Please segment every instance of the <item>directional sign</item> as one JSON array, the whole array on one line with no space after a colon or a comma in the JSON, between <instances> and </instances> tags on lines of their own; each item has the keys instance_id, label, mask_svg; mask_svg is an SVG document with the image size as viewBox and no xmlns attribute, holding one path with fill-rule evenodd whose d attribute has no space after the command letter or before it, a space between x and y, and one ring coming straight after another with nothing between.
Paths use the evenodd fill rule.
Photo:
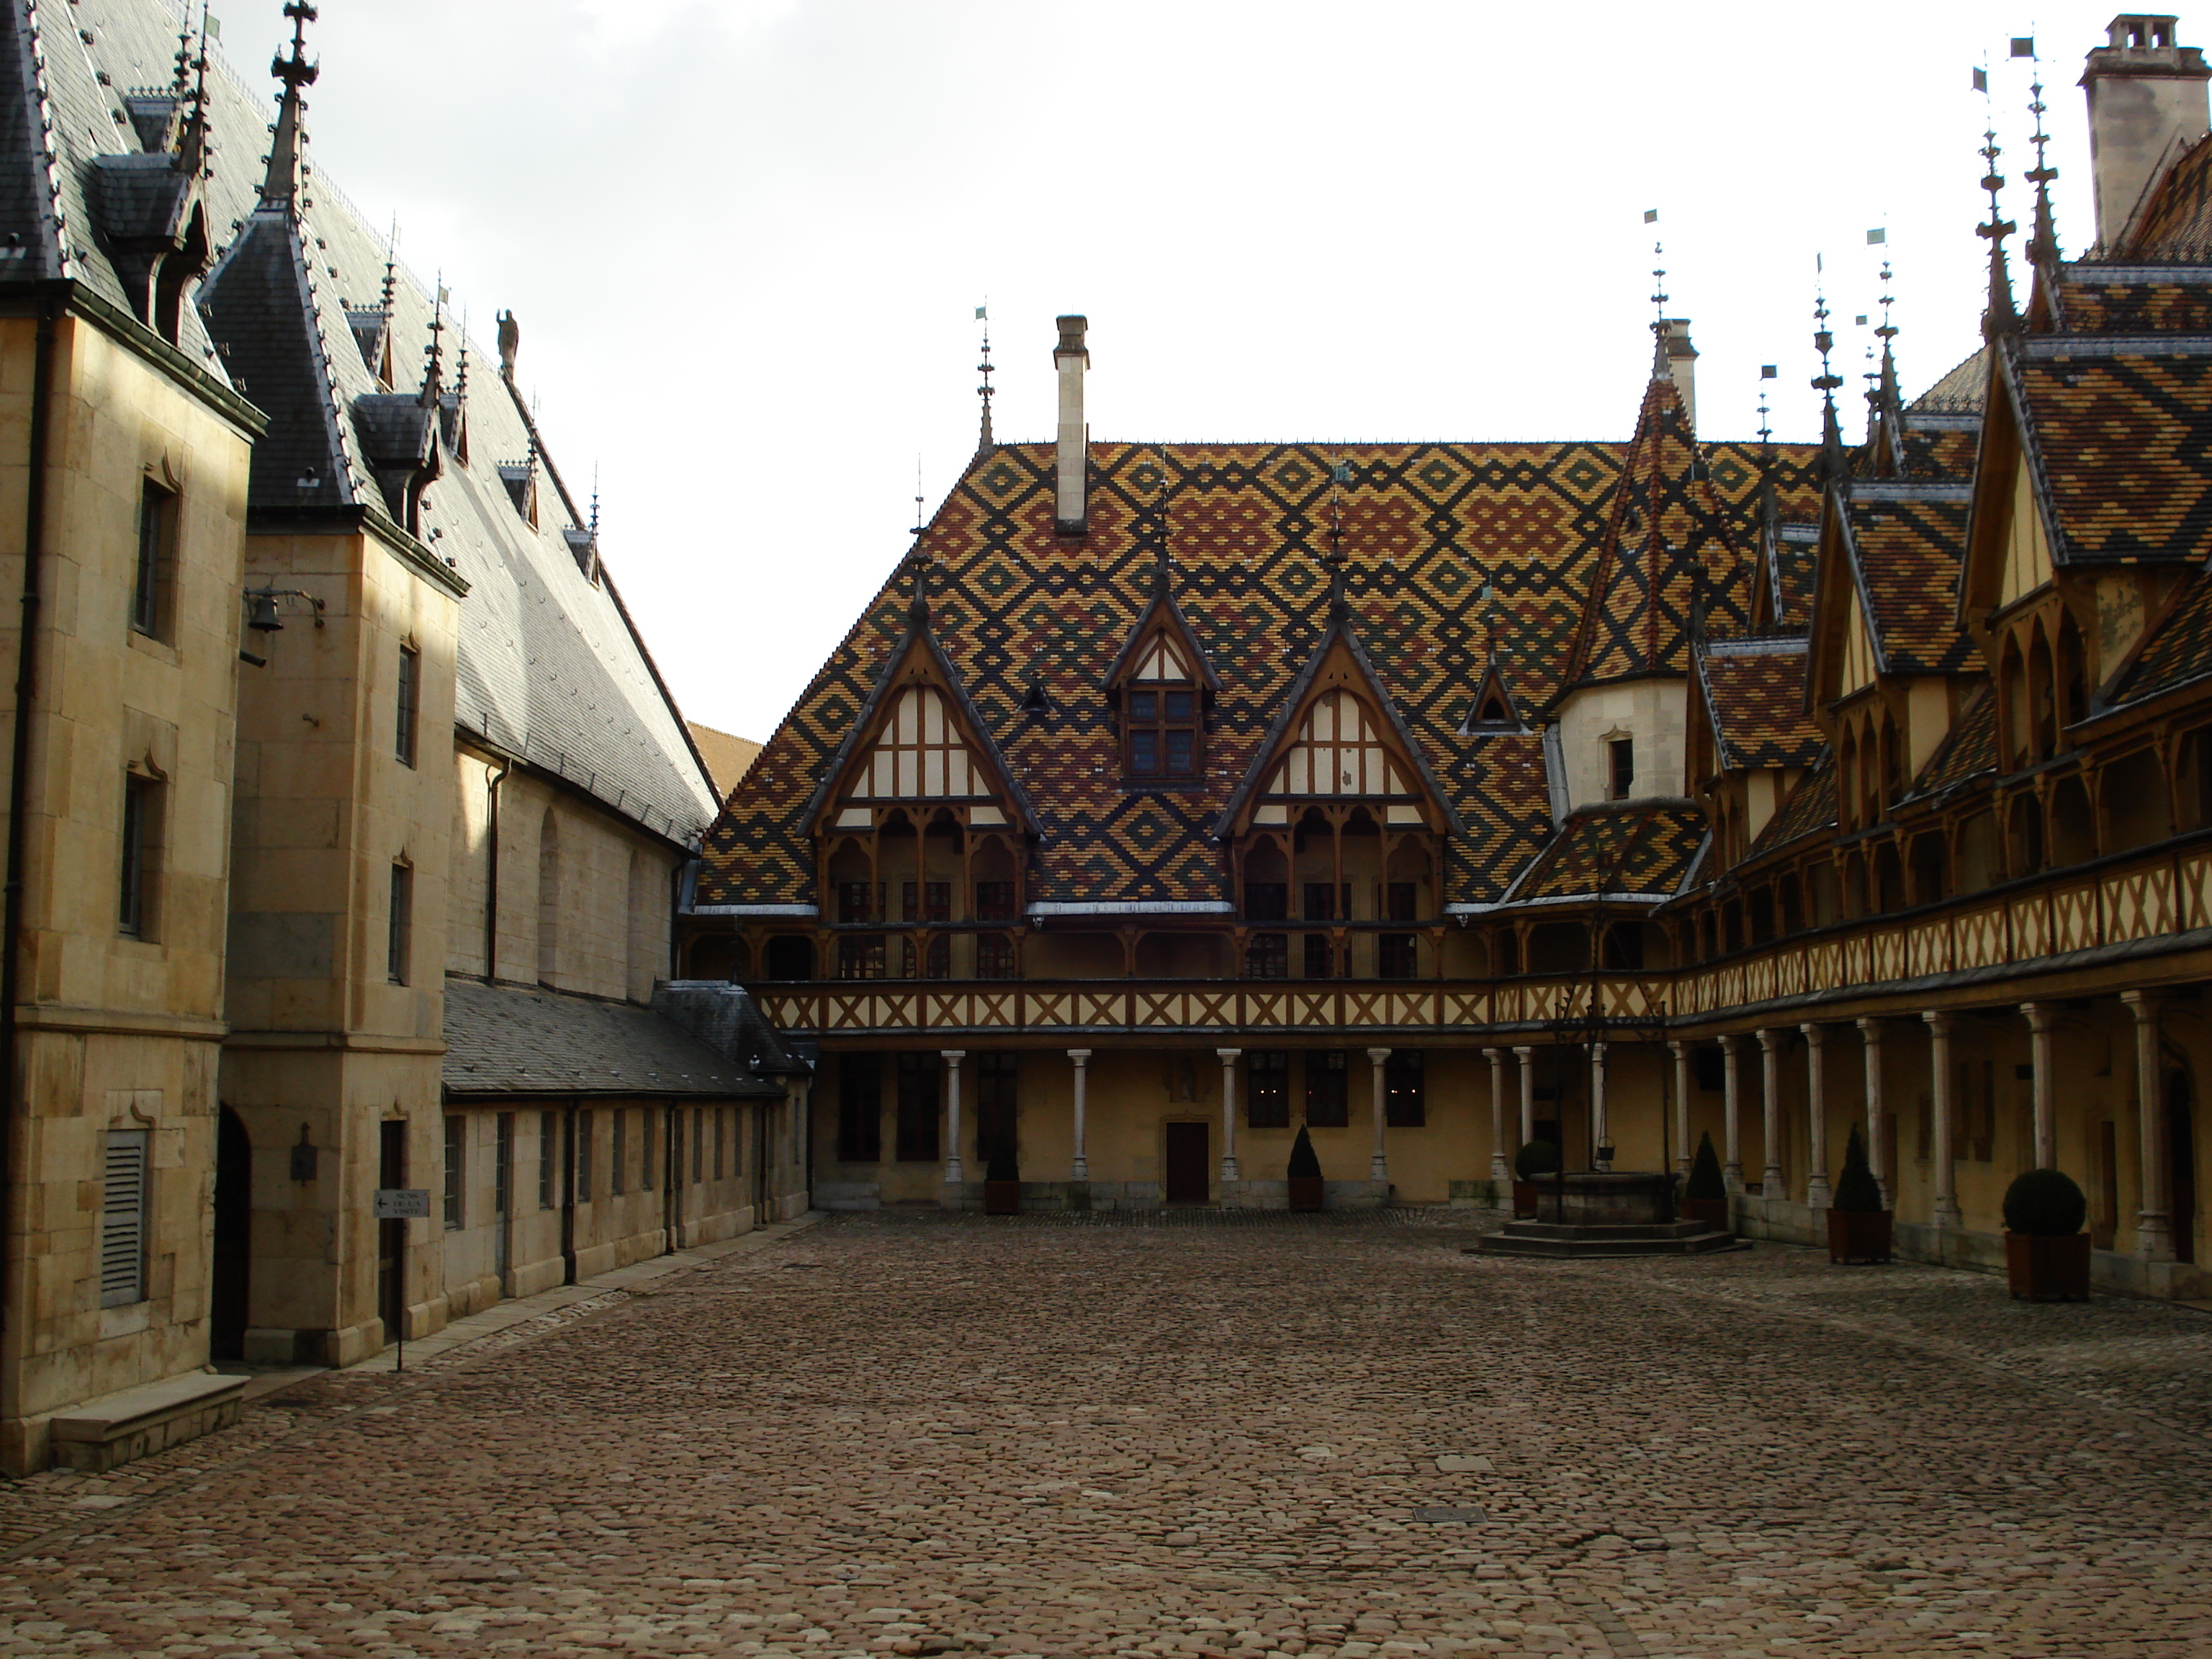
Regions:
<instances>
[{"instance_id":1,"label":"directional sign","mask_svg":"<svg viewBox=\"0 0 2212 1659\"><path fill-rule=\"evenodd\" d=\"M428 1218L430 1215L429 1195L428 1189L376 1189L374 1214L378 1219Z\"/></svg>"}]
</instances>

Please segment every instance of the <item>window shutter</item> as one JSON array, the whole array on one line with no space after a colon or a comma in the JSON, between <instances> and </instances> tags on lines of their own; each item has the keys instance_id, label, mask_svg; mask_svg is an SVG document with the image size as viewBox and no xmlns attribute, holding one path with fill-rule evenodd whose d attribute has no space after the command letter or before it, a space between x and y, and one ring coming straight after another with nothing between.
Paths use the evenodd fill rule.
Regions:
<instances>
[{"instance_id":1,"label":"window shutter","mask_svg":"<svg viewBox=\"0 0 2212 1659\"><path fill-rule=\"evenodd\" d=\"M149 1132L143 1130L110 1131L106 1137L103 1209L101 1221L101 1307L126 1306L145 1299L145 1260Z\"/></svg>"}]
</instances>

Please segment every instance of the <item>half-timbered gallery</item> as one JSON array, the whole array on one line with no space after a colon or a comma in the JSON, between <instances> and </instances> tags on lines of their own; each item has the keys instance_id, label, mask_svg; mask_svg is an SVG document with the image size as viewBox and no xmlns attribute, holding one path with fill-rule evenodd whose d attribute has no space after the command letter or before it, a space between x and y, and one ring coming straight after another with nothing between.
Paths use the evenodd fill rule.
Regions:
<instances>
[{"instance_id":1,"label":"half-timbered gallery","mask_svg":"<svg viewBox=\"0 0 2212 1659\"><path fill-rule=\"evenodd\" d=\"M812 1126L814 1194L825 1205L975 1204L991 1158L1016 1163L1026 1206L1281 1205L1293 1135L1309 1130L1334 1202L1491 1203L1519 1144L1553 1138L1578 1166L1611 1146L1617 1168L1683 1168L1702 1135L1721 1150L1743 1232L1810 1239L1851 1127L1862 1127L1906 1250L1932 1260L1990 1260L2010 1176L2056 1164L2088 1192L2104 1281L2170 1295L2203 1294L2202 1096L2212 1043L2198 977L2212 969L2212 167L2203 60L2164 16L2127 15L2087 61L2096 243L2069 259L2053 231L2051 170L2030 170L2032 226L2016 245L1992 186L1983 350L1908 398L1892 330L1855 447L1824 372L1826 441L1794 446L1700 432L1688 324L1658 322L1651 380L1623 441L1329 445L1093 441L1083 417L1088 325L1060 319L1058 441L981 443L963 475L787 719L711 831L684 920L688 972L747 981L780 1027L822 1046Z\"/></svg>"}]
</instances>

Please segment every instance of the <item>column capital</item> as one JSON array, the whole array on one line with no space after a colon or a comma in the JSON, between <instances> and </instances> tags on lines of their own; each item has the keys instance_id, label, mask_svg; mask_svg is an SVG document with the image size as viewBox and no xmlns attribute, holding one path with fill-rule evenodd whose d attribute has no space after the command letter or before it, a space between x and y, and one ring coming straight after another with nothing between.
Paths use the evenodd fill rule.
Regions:
<instances>
[{"instance_id":1,"label":"column capital","mask_svg":"<svg viewBox=\"0 0 2212 1659\"><path fill-rule=\"evenodd\" d=\"M1069 1058L1079 1066L1085 1065L1092 1055L1093 1050L1087 1048L1071 1048L1066 1051Z\"/></svg>"},{"instance_id":2,"label":"column capital","mask_svg":"<svg viewBox=\"0 0 2212 1659\"><path fill-rule=\"evenodd\" d=\"M1761 1047L1770 1054L1773 1053L1780 1043L1786 1040L1789 1029L1785 1027L1759 1029L1755 1034Z\"/></svg>"},{"instance_id":3,"label":"column capital","mask_svg":"<svg viewBox=\"0 0 2212 1659\"><path fill-rule=\"evenodd\" d=\"M1215 1052L1225 1066L1232 1065L1243 1051L1237 1048L1216 1048Z\"/></svg>"},{"instance_id":4,"label":"column capital","mask_svg":"<svg viewBox=\"0 0 2212 1659\"><path fill-rule=\"evenodd\" d=\"M1501 1059L1505 1050L1497 1047L1486 1047L1480 1051L1494 1064Z\"/></svg>"},{"instance_id":5,"label":"column capital","mask_svg":"<svg viewBox=\"0 0 2212 1659\"><path fill-rule=\"evenodd\" d=\"M1387 1059L1393 1051L1388 1048L1368 1048L1365 1051L1367 1057L1373 1062L1379 1064Z\"/></svg>"},{"instance_id":6,"label":"column capital","mask_svg":"<svg viewBox=\"0 0 2212 1659\"><path fill-rule=\"evenodd\" d=\"M1920 1016L1936 1036L1948 1037L1951 1032L1954 1016L1949 1010L1926 1010Z\"/></svg>"},{"instance_id":7,"label":"column capital","mask_svg":"<svg viewBox=\"0 0 2212 1659\"><path fill-rule=\"evenodd\" d=\"M1877 1043L1882 1040L1885 1020L1878 1017L1863 1017L1856 1019L1854 1023L1861 1032L1865 1041L1870 1043Z\"/></svg>"},{"instance_id":8,"label":"column capital","mask_svg":"<svg viewBox=\"0 0 2212 1659\"><path fill-rule=\"evenodd\" d=\"M2051 1030L2055 1024L2058 1012L2057 1005L2046 1002L2025 1002L2021 1005L2021 1012L2033 1031L2039 1034Z\"/></svg>"},{"instance_id":9,"label":"column capital","mask_svg":"<svg viewBox=\"0 0 2212 1659\"><path fill-rule=\"evenodd\" d=\"M1594 1058L1601 1061L1608 1045L1606 1039L1600 1037L1593 1040L1589 1046Z\"/></svg>"},{"instance_id":10,"label":"column capital","mask_svg":"<svg viewBox=\"0 0 2212 1659\"><path fill-rule=\"evenodd\" d=\"M1821 1046L1825 1038L1825 1025L1818 1022L1805 1022L1799 1026L1809 1046L1816 1048Z\"/></svg>"},{"instance_id":11,"label":"column capital","mask_svg":"<svg viewBox=\"0 0 2212 1659\"><path fill-rule=\"evenodd\" d=\"M1512 1051L1515 1054L1521 1057L1525 1060L1534 1053L1534 1046L1514 1046Z\"/></svg>"},{"instance_id":12,"label":"column capital","mask_svg":"<svg viewBox=\"0 0 2212 1659\"><path fill-rule=\"evenodd\" d=\"M966 1056L967 1050L940 1050L941 1057L957 1066L957 1062Z\"/></svg>"},{"instance_id":13,"label":"column capital","mask_svg":"<svg viewBox=\"0 0 2212 1659\"><path fill-rule=\"evenodd\" d=\"M2154 1018L2163 1000L2159 992L2142 989L2130 989L2119 993L2120 1000L2130 1007L2138 1021L2147 1023Z\"/></svg>"},{"instance_id":14,"label":"column capital","mask_svg":"<svg viewBox=\"0 0 2212 1659\"><path fill-rule=\"evenodd\" d=\"M1686 1040L1669 1039L1667 1045L1670 1053L1678 1060L1683 1058L1691 1045Z\"/></svg>"}]
</instances>

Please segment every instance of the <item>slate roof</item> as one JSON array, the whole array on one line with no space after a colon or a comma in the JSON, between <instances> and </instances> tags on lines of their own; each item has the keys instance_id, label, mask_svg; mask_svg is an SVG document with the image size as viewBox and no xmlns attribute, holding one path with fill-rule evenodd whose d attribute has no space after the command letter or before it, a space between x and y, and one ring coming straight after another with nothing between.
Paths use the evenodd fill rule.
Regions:
<instances>
[{"instance_id":1,"label":"slate roof","mask_svg":"<svg viewBox=\"0 0 2212 1659\"><path fill-rule=\"evenodd\" d=\"M1705 840L1708 826L1704 811L1690 800L1632 802L1572 813L1508 896L1511 903L1606 893L1671 898L1679 890Z\"/></svg>"},{"instance_id":2,"label":"slate roof","mask_svg":"<svg viewBox=\"0 0 2212 1659\"><path fill-rule=\"evenodd\" d=\"M1808 665L1807 641L1800 639L1707 642L1695 653L1699 680L1719 744L1721 764L1727 769L1808 766L1818 760L1826 739L1803 711Z\"/></svg>"},{"instance_id":3,"label":"slate roof","mask_svg":"<svg viewBox=\"0 0 2212 1659\"><path fill-rule=\"evenodd\" d=\"M1544 842L1553 823L1540 736L1459 731L1480 682L1491 639L1480 594L1494 585L1502 668L1524 708L1547 708L1567 685L1565 642L1581 625L1630 447L1618 443L1091 446L1091 533L1079 544L1053 535L1053 446L1006 444L977 454L936 512L917 547L931 563L930 625L972 708L1035 809L1046 838L1037 850L1030 894L1039 903L1226 902L1224 862L1210 834L1327 627L1330 528L1340 512L1350 627L1464 833L1447 838L1446 902L1494 902ZM802 812L908 627L907 583L888 580L775 732L709 836L694 898L700 908L817 905ZM1199 790L1125 792L1102 681L1153 597L1153 574L1164 540L1176 601L1220 681ZM1699 489L1735 546L1751 546L1759 481L1757 445L1708 444ZM1814 509L1810 447L1776 447L1776 489L1789 512ZM1035 717L1022 708L1030 684L1042 684L1054 712ZM1740 626L1743 583L1737 582L1719 614Z\"/></svg>"},{"instance_id":4,"label":"slate roof","mask_svg":"<svg viewBox=\"0 0 2212 1659\"><path fill-rule=\"evenodd\" d=\"M780 1097L783 1091L651 1009L453 978L446 981L443 1079L447 1096L701 1096L720 1097Z\"/></svg>"},{"instance_id":5,"label":"slate roof","mask_svg":"<svg viewBox=\"0 0 2212 1659\"><path fill-rule=\"evenodd\" d=\"M2060 565L2118 559L2202 559L2212 548L2212 336L2086 337L2045 335L2007 341L2003 370L2021 418L2023 444L2056 518L2051 555Z\"/></svg>"},{"instance_id":6,"label":"slate roof","mask_svg":"<svg viewBox=\"0 0 2212 1659\"><path fill-rule=\"evenodd\" d=\"M1989 370L1988 348L1980 348L1948 372L1907 407L1907 415L1979 415L1984 408Z\"/></svg>"},{"instance_id":7,"label":"slate roof","mask_svg":"<svg viewBox=\"0 0 2212 1659\"><path fill-rule=\"evenodd\" d=\"M442 386L453 393L468 361L467 397L443 412L440 477L427 491L422 540L470 586L460 622L457 722L597 796L608 808L674 842L695 841L719 805L705 769L596 550L581 563L568 538L585 538L588 516L566 491L526 410L448 313L443 335ZM242 78L214 52L209 80L210 174L201 184L217 261L185 318L182 349L273 417L255 453L249 489L249 526L264 529L317 509L391 516L366 459L372 447L361 400L421 389L434 296L403 266L397 268L391 329L396 387L383 386L362 356L345 310L380 308L388 254L384 236L316 169L301 180L294 203L261 203L276 82ZM59 210L70 228L87 224L82 204L96 155L140 147L123 99L135 89L170 88L179 16L164 0L111 0L70 11L42 0L37 14L50 20L44 58L52 94ZM533 529L499 477L501 463L526 464L536 452L540 522ZM16 147L0 158L0 242L27 208ZM124 290L101 258L73 260L72 271L119 305ZM9 40L0 40L0 76L21 52L26 0L6 0ZM0 96L3 123L22 102Z\"/></svg>"},{"instance_id":8,"label":"slate roof","mask_svg":"<svg viewBox=\"0 0 2212 1659\"><path fill-rule=\"evenodd\" d=\"M1883 671L1902 675L1978 672L1982 660L1972 639L1956 625L1954 604L1971 494L1966 484L1857 480L1849 486L1843 541Z\"/></svg>"}]
</instances>

